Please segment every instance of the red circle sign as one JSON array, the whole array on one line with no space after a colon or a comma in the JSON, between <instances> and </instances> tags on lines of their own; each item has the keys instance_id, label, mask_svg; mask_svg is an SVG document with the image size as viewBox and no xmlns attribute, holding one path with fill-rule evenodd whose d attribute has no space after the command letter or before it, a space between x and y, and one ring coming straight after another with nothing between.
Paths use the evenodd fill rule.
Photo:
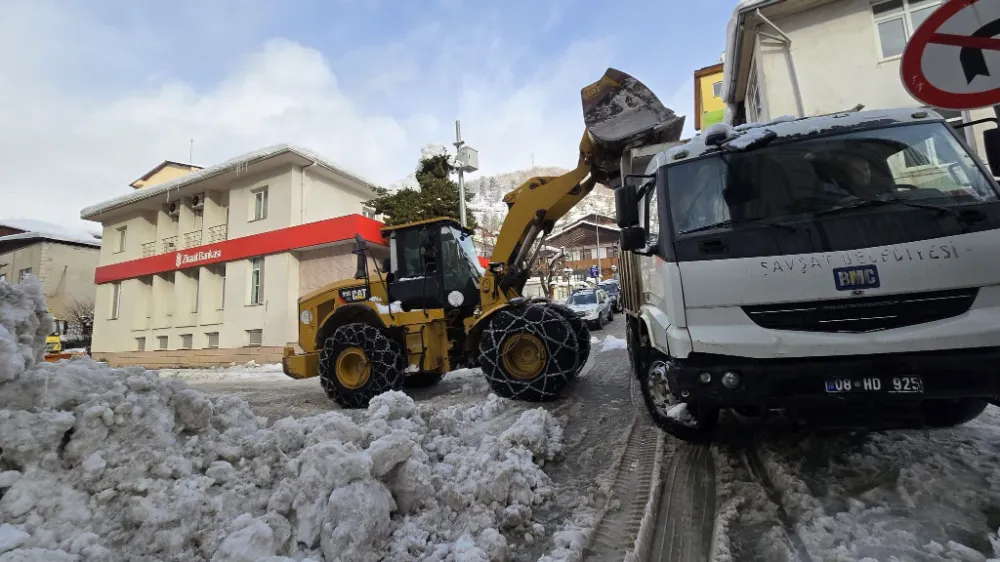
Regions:
<instances>
[{"instance_id":1,"label":"red circle sign","mask_svg":"<svg viewBox=\"0 0 1000 562\"><path fill-rule=\"evenodd\" d=\"M982 0L953 0L943 5L929 16L915 32L904 49L900 67L901 79L906 90L915 98L933 107L956 110L975 109L1000 104L1000 87L994 88L980 92L969 92L961 93L948 91L940 85L933 84L927 77L923 68L923 60L928 44L934 44L979 49L1000 50L1000 39L973 36L971 31L968 36L939 32L940 28L951 18L963 9L971 6ZM959 63L957 57L955 63Z\"/></svg>"}]
</instances>

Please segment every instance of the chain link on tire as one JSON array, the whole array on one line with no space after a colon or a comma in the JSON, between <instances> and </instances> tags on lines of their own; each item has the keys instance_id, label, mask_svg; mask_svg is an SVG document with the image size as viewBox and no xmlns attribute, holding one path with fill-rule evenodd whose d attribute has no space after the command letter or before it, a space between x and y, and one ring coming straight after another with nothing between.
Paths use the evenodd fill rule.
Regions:
<instances>
[{"instance_id":1,"label":"chain link on tire","mask_svg":"<svg viewBox=\"0 0 1000 562\"><path fill-rule=\"evenodd\" d=\"M340 327L325 342L319 357L319 371L321 384L327 396L345 408L366 408L370 400L381 393L402 388L404 375L403 370L404 358L400 344L389 338L382 329L373 325L360 323L351 323ZM362 385L357 388L351 388L345 385L338 379L336 371L337 359L346 349L359 348L363 351L370 366L370 373Z\"/></svg>"},{"instance_id":2,"label":"chain link on tire","mask_svg":"<svg viewBox=\"0 0 1000 562\"><path fill-rule=\"evenodd\" d=\"M534 402L550 401L557 398L572 378L579 359L578 354L577 338L570 325L561 314L542 304L532 304L524 306L509 306L495 313L481 335L479 345L481 368L494 392L503 397ZM524 334L537 338L544 345L545 357L539 374L529 379L519 378L505 369L503 365L502 351L509 338Z\"/></svg>"},{"instance_id":3,"label":"chain link on tire","mask_svg":"<svg viewBox=\"0 0 1000 562\"><path fill-rule=\"evenodd\" d=\"M552 310L560 314L569 324L573 331L576 338L578 351L577 360L577 365L575 366L571 376L576 377L583 369L590 355L592 347L590 331L585 322L571 309L565 305L554 303L546 305Z\"/></svg>"}]
</instances>

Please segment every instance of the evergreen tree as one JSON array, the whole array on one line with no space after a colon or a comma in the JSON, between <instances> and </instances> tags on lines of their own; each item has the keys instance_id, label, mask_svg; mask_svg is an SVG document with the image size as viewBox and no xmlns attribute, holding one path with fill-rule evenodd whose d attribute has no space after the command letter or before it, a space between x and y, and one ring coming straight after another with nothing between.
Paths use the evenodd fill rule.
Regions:
<instances>
[{"instance_id":1,"label":"evergreen tree","mask_svg":"<svg viewBox=\"0 0 1000 562\"><path fill-rule=\"evenodd\" d=\"M433 218L444 217L460 218L459 193L457 184L451 177L456 170L451 164L446 154L438 154L421 158L416 173L419 190L406 188L393 192L381 187L376 189L377 197L365 204L373 208L375 212L384 216L387 225L396 225ZM467 210L467 226L475 229L476 221L472 213ZM466 193L466 202L471 201L472 196Z\"/></svg>"}]
</instances>

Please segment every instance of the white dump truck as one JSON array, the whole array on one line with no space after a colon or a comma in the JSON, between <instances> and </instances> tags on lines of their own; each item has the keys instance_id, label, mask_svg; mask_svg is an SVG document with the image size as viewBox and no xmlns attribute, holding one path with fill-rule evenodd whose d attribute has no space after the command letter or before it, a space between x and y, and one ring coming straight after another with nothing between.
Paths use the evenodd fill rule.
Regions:
<instances>
[{"instance_id":1,"label":"white dump truck","mask_svg":"<svg viewBox=\"0 0 1000 562\"><path fill-rule=\"evenodd\" d=\"M617 221L622 230L620 268L630 358L649 411L664 430L684 440L703 441L712 437L721 408L757 415L777 410L822 425L888 428L953 426L974 419L1000 391L1000 201L994 174L939 115L924 108L853 112L732 127L718 125L687 142L631 150L622 160L621 186L616 189ZM999 130L985 131L986 158L995 168L1000 162Z\"/></svg>"}]
</instances>

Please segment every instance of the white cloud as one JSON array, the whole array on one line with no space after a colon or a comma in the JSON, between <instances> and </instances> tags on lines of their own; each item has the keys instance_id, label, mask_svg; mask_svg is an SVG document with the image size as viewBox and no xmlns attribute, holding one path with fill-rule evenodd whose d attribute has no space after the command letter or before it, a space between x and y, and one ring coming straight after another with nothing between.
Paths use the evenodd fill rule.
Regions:
<instances>
[{"instance_id":1,"label":"white cloud","mask_svg":"<svg viewBox=\"0 0 1000 562\"><path fill-rule=\"evenodd\" d=\"M5 171L1 217L30 217L79 226L79 209L129 191L128 183L164 159L188 161L189 141L194 138L194 162L205 166L266 145L287 142L310 148L349 169L386 185L412 172L422 146L430 142L449 143L454 139L454 118L462 119L464 139L480 151L481 174L529 167L532 155L538 164L572 167L582 127L579 105L579 88L597 79L616 56L615 42L599 38L575 43L559 56L541 60L490 32L489 21L458 36L444 38L429 25L382 47L327 57L315 49L288 39L272 39L257 47L207 86L197 86L179 79L148 53L162 51L164 37L148 29L119 29L64 9L67 4L23 1L0 6L0 74L6 77L0 88L0 163ZM106 74L96 74L92 82L79 79L102 52ZM224 26L214 32L229 33Z\"/></svg>"}]
</instances>

